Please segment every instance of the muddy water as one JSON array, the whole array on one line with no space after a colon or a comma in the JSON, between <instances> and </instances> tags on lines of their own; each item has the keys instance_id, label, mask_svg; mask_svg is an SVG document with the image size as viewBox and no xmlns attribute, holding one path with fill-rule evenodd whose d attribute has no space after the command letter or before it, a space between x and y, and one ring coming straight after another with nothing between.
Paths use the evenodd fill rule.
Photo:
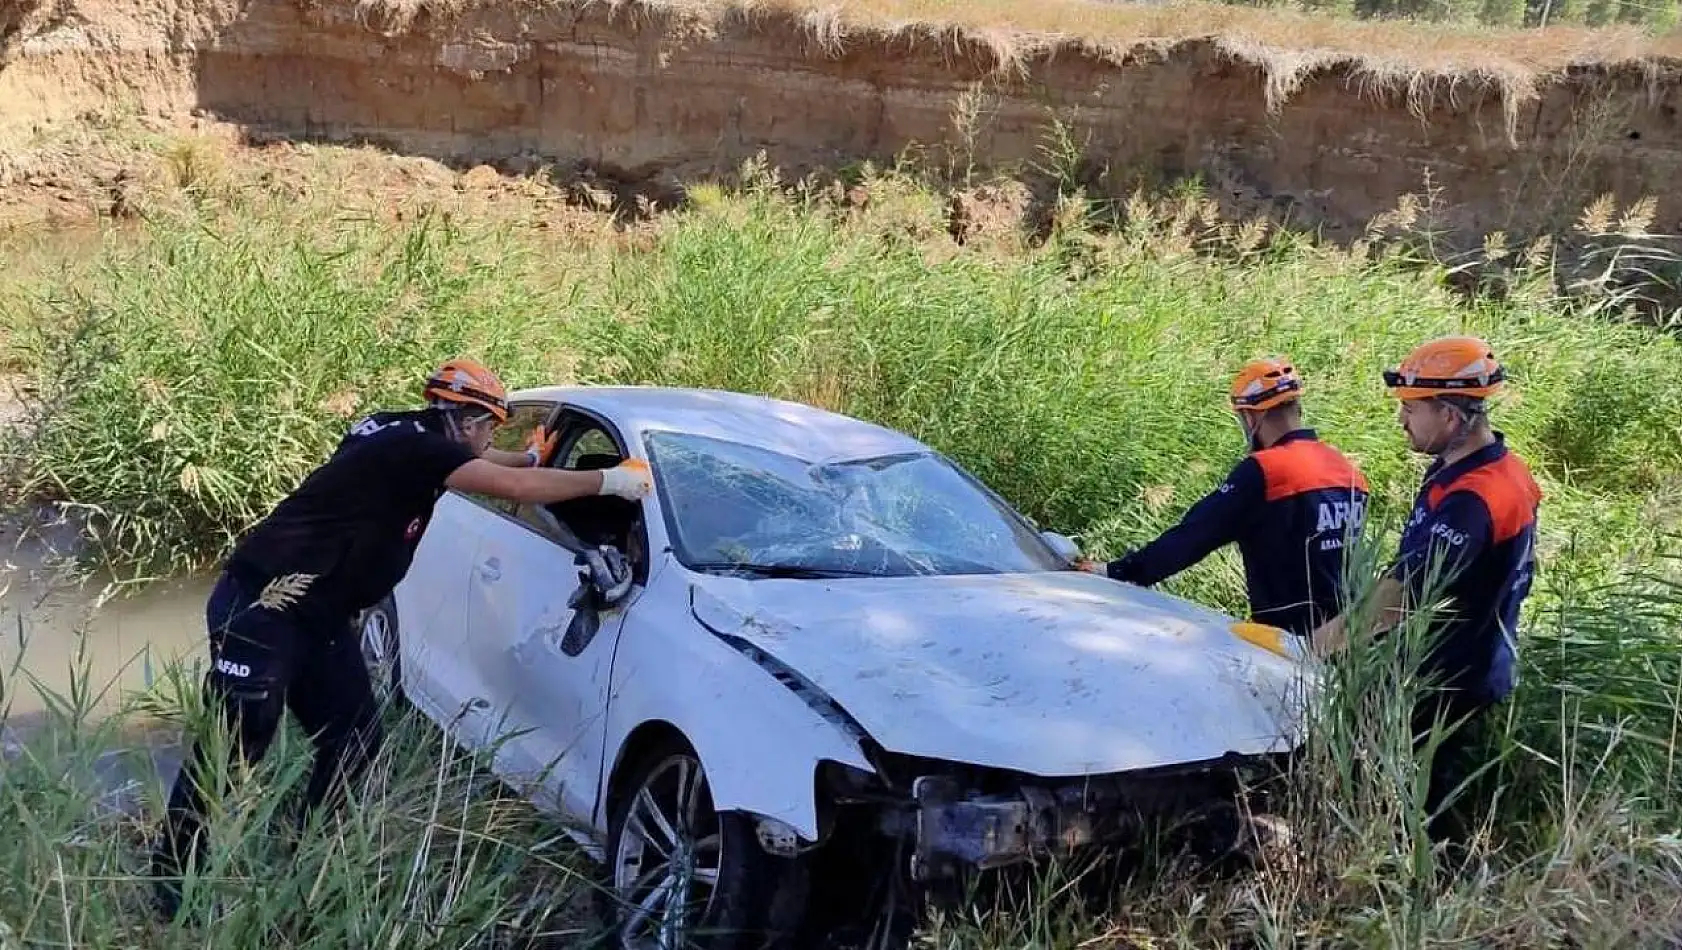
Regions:
<instances>
[{"instance_id":1,"label":"muddy water","mask_svg":"<svg viewBox=\"0 0 1682 950\"><path fill-rule=\"evenodd\" d=\"M0 530L0 682L5 688L0 703L12 725L38 717L55 694L66 698L81 689L97 709L111 711L126 697L145 689L171 662L202 663L205 657L203 608L211 583L207 577L154 583L137 592L102 575L83 580L74 578L65 563L74 549L76 532L72 526L34 521L29 525L14 523Z\"/></svg>"},{"instance_id":2,"label":"muddy water","mask_svg":"<svg viewBox=\"0 0 1682 950\"><path fill-rule=\"evenodd\" d=\"M201 578L154 584L139 592L114 583L108 575L80 579L67 569L68 556L75 551L77 532L72 525L15 517L0 526L0 743L0 782L4 782L9 762L52 722L47 709L73 703L99 718L143 690L172 662L204 661L203 606L211 581ZM91 761L99 809L134 815L157 808L184 755L176 729L142 720L130 720L123 740Z\"/></svg>"}]
</instances>

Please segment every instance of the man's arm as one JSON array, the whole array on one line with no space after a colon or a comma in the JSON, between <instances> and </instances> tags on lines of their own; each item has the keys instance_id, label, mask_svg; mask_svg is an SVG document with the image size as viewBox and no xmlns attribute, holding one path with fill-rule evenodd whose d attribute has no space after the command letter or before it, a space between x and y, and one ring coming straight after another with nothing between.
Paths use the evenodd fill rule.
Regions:
<instances>
[{"instance_id":1,"label":"man's arm","mask_svg":"<svg viewBox=\"0 0 1682 950\"><path fill-rule=\"evenodd\" d=\"M488 447L480 457L497 465L514 468L536 467L545 463L555 447L558 436L539 425L534 428L528 439L526 448L522 453Z\"/></svg>"},{"instance_id":2,"label":"man's arm","mask_svg":"<svg viewBox=\"0 0 1682 950\"><path fill-rule=\"evenodd\" d=\"M1247 457L1235 467L1222 484L1191 507L1177 524L1146 546L1102 567L1103 572L1112 579L1150 586L1201 561L1218 548L1235 540L1265 498L1265 482L1260 465L1253 457Z\"/></svg>"},{"instance_id":3,"label":"man's arm","mask_svg":"<svg viewBox=\"0 0 1682 950\"><path fill-rule=\"evenodd\" d=\"M1375 609L1365 634L1370 637L1402 622L1405 601L1422 602L1428 583L1437 583L1439 590L1462 572L1488 544L1492 528L1487 508L1477 495L1465 491L1449 494L1414 535L1418 540L1402 549L1394 566L1380 581L1374 594ZM1346 614L1323 623L1311 636L1312 647L1322 657L1347 646Z\"/></svg>"},{"instance_id":4,"label":"man's arm","mask_svg":"<svg viewBox=\"0 0 1682 950\"><path fill-rule=\"evenodd\" d=\"M487 448L480 458L484 460L503 467L514 468L523 468L534 467L535 463L534 456L529 452L516 452L492 448Z\"/></svg>"},{"instance_id":5,"label":"man's arm","mask_svg":"<svg viewBox=\"0 0 1682 950\"><path fill-rule=\"evenodd\" d=\"M547 468L512 468L500 465L483 458L476 458L455 469L444 482L448 487L456 490L485 494L521 503L547 504L594 495L614 495L631 500L640 500L652 492L652 480L646 463L632 458L612 468L598 471L575 471Z\"/></svg>"},{"instance_id":6,"label":"man's arm","mask_svg":"<svg viewBox=\"0 0 1682 950\"><path fill-rule=\"evenodd\" d=\"M1448 495L1414 535L1415 542L1403 548L1389 576L1406 588L1410 597L1417 603L1427 595L1427 584L1447 585L1457 578L1489 545L1493 526L1486 506L1480 497L1469 491L1459 491Z\"/></svg>"},{"instance_id":7,"label":"man's arm","mask_svg":"<svg viewBox=\"0 0 1682 950\"><path fill-rule=\"evenodd\" d=\"M1402 618L1402 609L1404 601L1404 587L1394 576L1386 575L1379 582L1374 594L1376 611L1365 634L1370 637L1399 623ZM1310 633L1310 644L1313 651L1322 659L1347 646L1347 613L1333 618L1323 623Z\"/></svg>"}]
</instances>

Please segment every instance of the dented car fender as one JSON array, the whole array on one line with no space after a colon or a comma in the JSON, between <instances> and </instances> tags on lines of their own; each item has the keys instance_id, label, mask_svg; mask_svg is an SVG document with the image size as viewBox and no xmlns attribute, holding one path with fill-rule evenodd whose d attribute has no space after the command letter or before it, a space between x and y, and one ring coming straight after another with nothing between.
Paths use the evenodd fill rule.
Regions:
<instances>
[{"instance_id":1,"label":"dented car fender","mask_svg":"<svg viewBox=\"0 0 1682 950\"><path fill-rule=\"evenodd\" d=\"M638 754L635 739L646 729L668 726L680 732L700 758L715 806L720 812L734 810L781 821L809 843L820 837L816 783L817 770L823 761L833 761L866 771L875 771L860 747L861 733L853 732L845 721L823 714L787 682L779 680L775 665L747 644L722 637L697 620L690 603L691 589L682 571L663 571L661 580L642 597L623 628L613 670L614 690L608 713L607 759L602 788L609 788L628 757ZM601 825L607 822L606 795L599 809Z\"/></svg>"}]
</instances>

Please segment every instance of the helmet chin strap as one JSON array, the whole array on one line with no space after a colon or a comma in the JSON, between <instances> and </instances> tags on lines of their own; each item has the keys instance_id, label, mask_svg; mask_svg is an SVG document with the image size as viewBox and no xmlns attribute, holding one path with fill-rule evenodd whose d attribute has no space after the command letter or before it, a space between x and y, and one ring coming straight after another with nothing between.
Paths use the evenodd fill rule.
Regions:
<instances>
[{"instance_id":1,"label":"helmet chin strap","mask_svg":"<svg viewBox=\"0 0 1682 950\"><path fill-rule=\"evenodd\" d=\"M1455 421L1455 430L1446 436L1440 436L1429 449L1430 454L1438 458L1443 458L1459 450L1470 439L1474 428L1475 417L1450 402L1447 406Z\"/></svg>"},{"instance_id":2,"label":"helmet chin strap","mask_svg":"<svg viewBox=\"0 0 1682 950\"><path fill-rule=\"evenodd\" d=\"M1467 410L1455 404L1453 408L1457 421L1457 427L1454 435L1451 439L1448 451L1457 451L1465 446L1475 435L1482 417L1481 413Z\"/></svg>"},{"instance_id":3,"label":"helmet chin strap","mask_svg":"<svg viewBox=\"0 0 1682 950\"><path fill-rule=\"evenodd\" d=\"M1241 415L1237 420L1247 447L1251 451L1259 451L1260 447L1259 440L1259 424L1253 431L1247 420L1248 415Z\"/></svg>"},{"instance_id":4,"label":"helmet chin strap","mask_svg":"<svg viewBox=\"0 0 1682 950\"><path fill-rule=\"evenodd\" d=\"M435 401L431 406L440 413L443 420L447 437L459 443L466 444L468 440L465 428L467 423L479 417L482 413L474 413L464 407Z\"/></svg>"}]
</instances>

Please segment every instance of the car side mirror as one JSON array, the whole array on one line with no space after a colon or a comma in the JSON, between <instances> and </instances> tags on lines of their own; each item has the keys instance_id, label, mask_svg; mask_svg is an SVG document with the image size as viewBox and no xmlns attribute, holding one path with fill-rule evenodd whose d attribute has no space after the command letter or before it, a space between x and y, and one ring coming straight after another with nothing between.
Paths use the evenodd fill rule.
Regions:
<instances>
[{"instance_id":1,"label":"car side mirror","mask_svg":"<svg viewBox=\"0 0 1682 950\"><path fill-rule=\"evenodd\" d=\"M579 584L568 601L568 606L575 612L562 641L562 652L569 656L577 656L595 635L600 626L600 612L616 604L629 593L634 577L631 565L617 549L607 544L592 550L587 548L577 553L574 562L578 567Z\"/></svg>"},{"instance_id":2,"label":"car side mirror","mask_svg":"<svg viewBox=\"0 0 1682 950\"><path fill-rule=\"evenodd\" d=\"M633 581L633 573L631 565L624 555L611 545L602 545L594 550L587 549L577 554L574 562L581 567L579 573L581 586L593 589L600 605L606 607L614 605L628 594Z\"/></svg>"},{"instance_id":3,"label":"car side mirror","mask_svg":"<svg viewBox=\"0 0 1682 950\"><path fill-rule=\"evenodd\" d=\"M1041 531L1041 537L1063 560L1073 563L1080 557L1080 549L1077 543L1070 538L1057 532L1047 531Z\"/></svg>"}]
</instances>

